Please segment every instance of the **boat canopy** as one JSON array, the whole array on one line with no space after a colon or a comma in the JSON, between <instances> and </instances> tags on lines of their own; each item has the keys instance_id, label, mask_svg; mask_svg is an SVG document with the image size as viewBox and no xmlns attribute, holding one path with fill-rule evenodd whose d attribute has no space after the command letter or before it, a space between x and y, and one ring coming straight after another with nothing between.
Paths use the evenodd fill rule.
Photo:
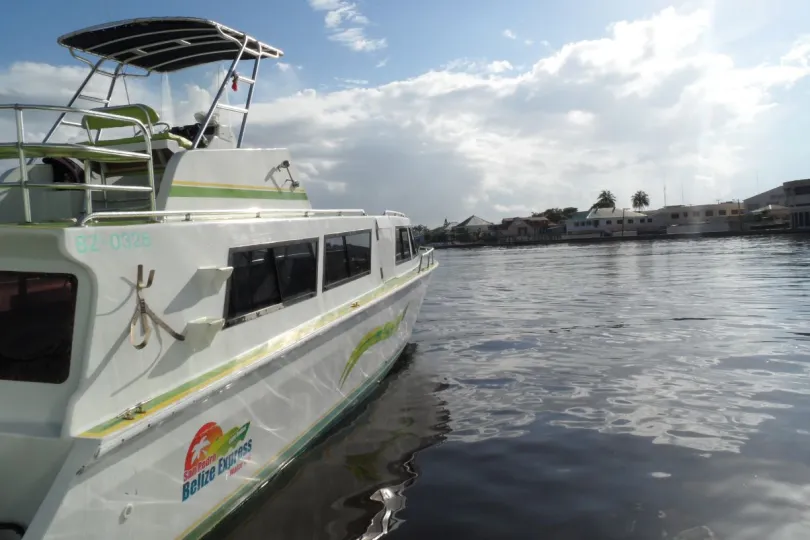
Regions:
<instances>
[{"instance_id":1,"label":"boat canopy","mask_svg":"<svg viewBox=\"0 0 810 540\"><path fill-rule=\"evenodd\" d=\"M157 18L143 18L102 24L67 34L58 38L58 43L70 49L75 57L75 51L81 51L125 65L135 66L151 72L166 73L219 61L234 61L246 54L258 60L262 58L278 58L284 55L282 51L247 35L210 20L185 17L161 17Z\"/></svg>"}]
</instances>

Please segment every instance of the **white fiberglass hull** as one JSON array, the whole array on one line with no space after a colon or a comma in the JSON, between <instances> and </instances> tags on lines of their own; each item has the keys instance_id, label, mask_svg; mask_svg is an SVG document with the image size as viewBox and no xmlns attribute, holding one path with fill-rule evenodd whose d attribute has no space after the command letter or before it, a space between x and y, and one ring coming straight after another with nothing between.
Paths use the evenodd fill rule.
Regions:
<instances>
[{"instance_id":1,"label":"white fiberglass hull","mask_svg":"<svg viewBox=\"0 0 810 540\"><path fill-rule=\"evenodd\" d=\"M93 454L100 448L89 439L76 439L62 470L28 530L25 539L129 539L200 538L307 446L311 440L321 434L388 372L410 337L435 266L408 279L405 283L266 359L256 363L259 367L235 373L231 383L207 398L186 406L94 461Z\"/></svg>"}]
</instances>

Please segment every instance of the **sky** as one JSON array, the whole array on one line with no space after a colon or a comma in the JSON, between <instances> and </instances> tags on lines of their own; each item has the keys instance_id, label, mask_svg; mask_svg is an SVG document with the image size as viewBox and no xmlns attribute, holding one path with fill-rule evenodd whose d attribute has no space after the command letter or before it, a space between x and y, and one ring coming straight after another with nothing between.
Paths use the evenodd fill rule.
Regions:
<instances>
[{"instance_id":1,"label":"sky","mask_svg":"<svg viewBox=\"0 0 810 540\"><path fill-rule=\"evenodd\" d=\"M697 204L748 197L792 179L810 177L805 141L810 125L810 32L804 23L810 15L810 3L802 0L724 0L679 2L652 0L499 1L469 0L333 0L140 2L33 0L15 5L14 15L0 18L0 49L7 51L0 66L0 101L64 104L87 70L56 43L57 36L96 24L135 17L190 16L213 19L284 50L282 60L263 62L246 137L247 147L288 147L315 207L363 208L374 213L389 209L406 212L414 222L434 226L474 214L491 221L554 207L589 207L603 188L613 192L623 207L637 189L648 192L653 209L666 204ZM193 123L192 112L205 108L216 73L211 66L150 83L133 80L126 89L132 101L158 101L163 118L181 124ZM37 117L26 121L27 137L41 137L50 124ZM0 119L0 133L13 137L12 117ZM238 106L244 89L228 98ZM127 99L119 87L115 100Z\"/></svg>"}]
</instances>

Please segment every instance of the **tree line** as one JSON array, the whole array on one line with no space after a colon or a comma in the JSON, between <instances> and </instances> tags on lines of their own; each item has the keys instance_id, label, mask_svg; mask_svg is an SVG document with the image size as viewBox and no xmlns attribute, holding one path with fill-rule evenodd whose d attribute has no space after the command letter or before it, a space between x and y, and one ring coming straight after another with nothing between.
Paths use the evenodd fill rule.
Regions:
<instances>
[{"instance_id":1,"label":"tree line","mask_svg":"<svg viewBox=\"0 0 810 540\"><path fill-rule=\"evenodd\" d=\"M544 217L553 223L559 224L572 217L578 212L578 208L574 207L556 208L549 208L541 212L531 212L531 217ZM589 210L604 208L610 208L615 210L617 200L615 195L610 190L602 190L599 194L595 203L591 206ZM641 211L650 206L650 199L648 194L644 190L639 190L632 195L631 200L631 207L637 211ZM432 238L429 229L423 225L417 225L413 227L414 235L421 236L423 235L426 242L446 240L446 234L443 232L436 236L436 238ZM459 241L471 240L465 230L461 230L455 235Z\"/></svg>"},{"instance_id":2,"label":"tree line","mask_svg":"<svg viewBox=\"0 0 810 540\"><path fill-rule=\"evenodd\" d=\"M615 210L617 200L614 194L608 190L602 190L598 196L596 202L591 206L591 210L602 208L610 208ZM637 211L640 211L650 206L650 199L648 194L644 190L639 190L631 196L631 207Z\"/></svg>"}]
</instances>

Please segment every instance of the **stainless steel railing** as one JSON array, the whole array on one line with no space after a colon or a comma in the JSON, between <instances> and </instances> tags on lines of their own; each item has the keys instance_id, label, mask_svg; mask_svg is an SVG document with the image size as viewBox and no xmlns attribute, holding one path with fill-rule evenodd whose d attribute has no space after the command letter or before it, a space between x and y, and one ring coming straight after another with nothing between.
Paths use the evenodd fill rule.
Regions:
<instances>
[{"instance_id":1,"label":"stainless steel railing","mask_svg":"<svg viewBox=\"0 0 810 540\"><path fill-rule=\"evenodd\" d=\"M89 223L111 218L115 220L166 218L177 217L184 221L192 221L196 218L230 218L237 219L244 218L313 217L346 216L367 216L366 212L361 209L270 209L251 208L247 209L220 209L149 211L107 211L88 215L81 220L79 225L84 226Z\"/></svg>"},{"instance_id":2,"label":"stainless steel railing","mask_svg":"<svg viewBox=\"0 0 810 540\"><path fill-rule=\"evenodd\" d=\"M435 248L421 247L419 249L420 260L419 261L418 274L423 270L423 263L427 258L427 261L424 267L426 269L431 267L435 263L434 256Z\"/></svg>"},{"instance_id":3,"label":"stainless steel railing","mask_svg":"<svg viewBox=\"0 0 810 540\"><path fill-rule=\"evenodd\" d=\"M85 212L87 216L93 214L92 192L123 191L148 192L151 212L156 209L155 183L150 133L146 126L137 119L88 109L46 105L28 104L1 104L0 110L15 110L17 139L16 143L0 143L0 159L13 159L10 154L14 153L19 161L20 181L0 184L0 188L18 188L22 190L22 195L24 219L27 224L32 222L30 194L29 189L40 188L56 190L83 190L85 194ZM25 143L23 110L35 110L57 112L64 114L72 113L114 120L134 125L143 135L146 148L144 152L135 152L75 143ZM36 157L73 157L80 156L84 164L85 184L29 184L28 169L26 154ZM147 162L148 186L91 184L91 162ZM93 140L91 133L86 128L89 142Z\"/></svg>"}]
</instances>

